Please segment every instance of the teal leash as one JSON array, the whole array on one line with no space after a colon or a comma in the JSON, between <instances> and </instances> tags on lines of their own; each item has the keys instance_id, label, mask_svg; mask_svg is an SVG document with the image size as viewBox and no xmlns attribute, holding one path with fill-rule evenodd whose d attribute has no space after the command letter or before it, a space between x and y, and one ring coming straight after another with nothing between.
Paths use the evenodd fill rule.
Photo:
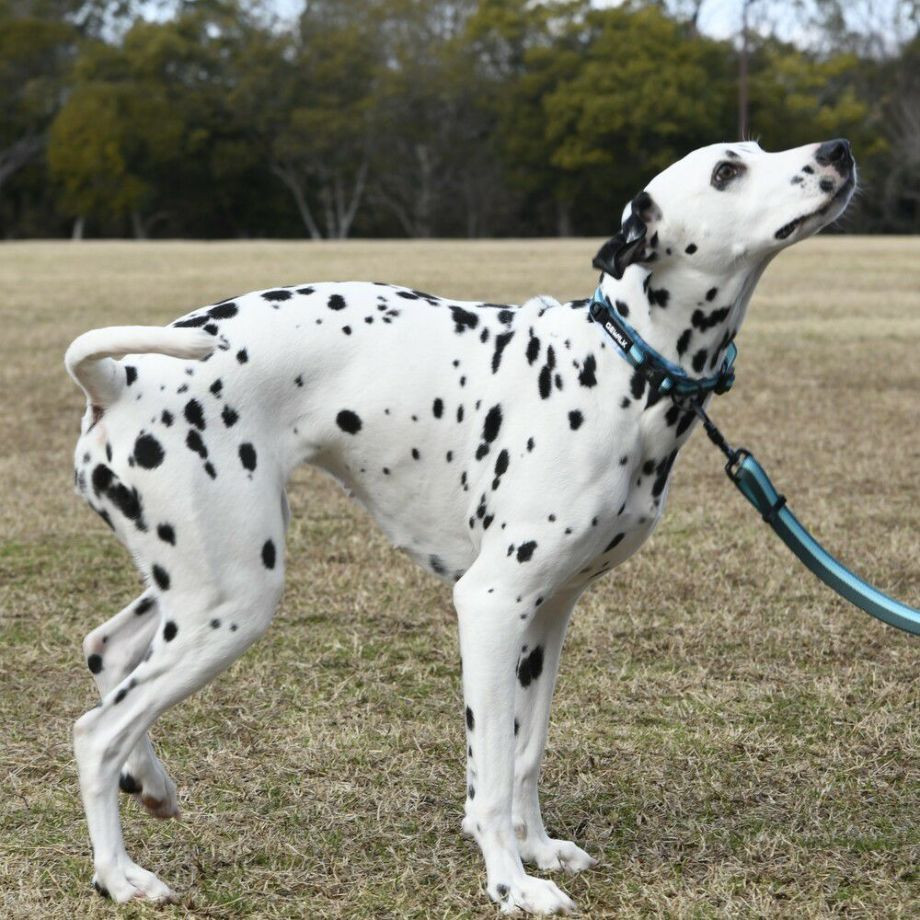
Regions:
<instances>
[{"instance_id":1,"label":"teal leash","mask_svg":"<svg viewBox=\"0 0 920 920\"><path fill-rule=\"evenodd\" d=\"M700 419L709 438L727 456L725 471L731 481L799 560L816 576L838 594L872 616L896 628L920 636L920 611L892 598L857 576L826 550L806 529L787 506L786 498L776 490L768 475L749 450L731 447L700 405L692 399L677 402L683 408L691 408Z\"/></svg>"},{"instance_id":2,"label":"teal leash","mask_svg":"<svg viewBox=\"0 0 920 920\"><path fill-rule=\"evenodd\" d=\"M682 368L668 361L643 340L636 331L618 315L599 287L589 304L590 315L616 344L620 355L645 376L651 387L663 395L669 395L678 407L693 411L701 421L708 437L727 456L725 471L732 482L786 545L810 571L837 593L870 615L894 627L920 636L920 611L892 598L861 579L829 553L797 519L754 456L745 448L732 448L700 404L707 394L727 392L734 381L735 346L730 345L718 374L708 378L691 378Z\"/></svg>"}]
</instances>

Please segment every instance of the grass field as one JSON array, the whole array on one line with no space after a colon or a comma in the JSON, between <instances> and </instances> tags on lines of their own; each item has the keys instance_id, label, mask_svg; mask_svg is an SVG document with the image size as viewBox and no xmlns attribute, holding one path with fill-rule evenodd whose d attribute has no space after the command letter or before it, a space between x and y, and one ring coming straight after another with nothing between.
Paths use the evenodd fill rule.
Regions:
<instances>
[{"instance_id":1,"label":"grass field","mask_svg":"<svg viewBox=\"0 0 920 920\"><path fill-rule=\"evenodd\" d=\"M720 455L697 432L678 463L668 514L647 548L585 596L575 617L563 662L544 772L544 808L550 830L575 839L602 861L595 870L560 882L588 917L917 917L920 913L920 706L920 644L842 603L801 568L722 477ZM304 469L292 481L287 590L268 636L212 686L164 716L153 733L162 758L180 787L183 821L156 823L130 801L123 804L127 850L182 894L181 904L162 913L144 905L118 909L124 917L292 918L491 917L479 853L459 832L465 782L458 656L449 590L399 556L328 478ZM519 301L539 291L566 298L590 294L595 241L147 244L7 244L0 246L0 742L4 781L0 814L0 916L14 918L111 917L117 909L90 892L91 859L70 746L71 722L96 701L80 651L81 637L138 593L136 571L104 526L71 492L71 458L83 400L62 369L63 351L77 333L102 324L164 322L205 302L279 283L360 277L396 281L456 297ZM754 449L803 521L840 557L897 597L920 603L920 239L825 238L795 248L767 270L741 335L736 389L713 408L729 437Z\"/></svg>"}]
</instances>

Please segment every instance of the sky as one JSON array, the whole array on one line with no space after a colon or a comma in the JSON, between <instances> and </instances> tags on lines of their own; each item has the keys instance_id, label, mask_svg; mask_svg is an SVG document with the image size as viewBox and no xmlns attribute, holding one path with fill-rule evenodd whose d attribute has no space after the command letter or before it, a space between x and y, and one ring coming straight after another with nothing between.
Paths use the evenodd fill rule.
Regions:
<instances>
[{"instance_id":1,"label":"sky","mask_svg":"<svg viewBox=\"0 0 920 920\"><path fill-rule=\"evenodd\" d=\"M808 43L809 36L796 9L809 6L809 0L799 0L795 2L781 2L770 0L753 4L751 14L751 27L756 28L763 15L762 10L768 10L775 32L785 40ZM716 38L724 39L737 35L740 29L742 0L704 0L698 22L701 31ZM904 14L910 4L903 0L850 0L846 6L850 24L859 32L859 24L869 24L875 30L888 24L893 29L899 13ZM303 0L270 0L280 16L296 16L303 7ZM595 0L596 6L618 5L621 0Z\"/></svg>"}]
</instances>

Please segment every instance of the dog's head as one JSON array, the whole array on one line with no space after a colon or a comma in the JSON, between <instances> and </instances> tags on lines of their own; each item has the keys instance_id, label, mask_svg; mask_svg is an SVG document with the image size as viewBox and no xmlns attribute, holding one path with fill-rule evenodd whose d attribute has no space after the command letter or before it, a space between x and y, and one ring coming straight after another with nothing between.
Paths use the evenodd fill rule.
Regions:
<instances>
[{"instance_id":1,"label":"dog's head","mask_svg":"<svg viewBox=\"0 0 920 920\"><path fill-rule=\"evenodd\" d=\"M619 280L628 266L641 263L656 268L678 262L707 275L720 275L746 261L762 263L781 249L810 236L840 216L851 199L856 183L856 166L847 141L838 139L775 153L765 152L755 143L714 144L694 151L659 174L624 208L621 230L599 250L593 265Z\"/></svg>"}]
</instances>

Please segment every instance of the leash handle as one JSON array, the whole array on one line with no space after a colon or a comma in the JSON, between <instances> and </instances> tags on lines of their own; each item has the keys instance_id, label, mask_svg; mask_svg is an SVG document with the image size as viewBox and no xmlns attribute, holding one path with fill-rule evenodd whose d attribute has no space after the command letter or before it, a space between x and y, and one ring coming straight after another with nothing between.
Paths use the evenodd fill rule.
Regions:
<instances>
[{"instance_id":1,"label":"leash handle","mask_svg":"<svg viewBox=\"0 0 920 920\"><path fill-rule=\"evenodd\" d=\"M817 542L786 505L785 497L778 493L764 470L750 452L742 449L735 452L735 456L726 466L726 472L731 480L785 544L811 572L836 592L861 609L891 626L915 635L920 635L920 611L892 598L861 579L841 563Z\"/></svg>"}]
</instances>

